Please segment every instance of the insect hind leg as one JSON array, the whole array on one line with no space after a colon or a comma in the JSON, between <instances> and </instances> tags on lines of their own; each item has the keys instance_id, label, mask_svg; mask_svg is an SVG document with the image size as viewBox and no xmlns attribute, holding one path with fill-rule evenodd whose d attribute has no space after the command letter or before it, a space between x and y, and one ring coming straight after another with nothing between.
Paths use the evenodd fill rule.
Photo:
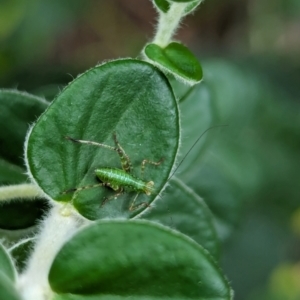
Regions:
<instances>
[{"instance_id":1,"label":"insect hind leg","mask_svg":"<svg viewBox=\"0 0 300 300\"><path fill-rule=\"evenodd\" d=\"M150 204L147 202L142 202L135 205L135 203L139 195L139 192L135 197L131 204L129 208L129 211L133 211L139 209L139 208L144 206L149 207L150 207Z\"/></svg>"},{"instance_id":2,"label":"insect hind leg","mask_svg":"<svg viewBox=\"0 0 300 300\"><path fill-rule=\"evenodd\" d=\"M123 189L120 190L115 194L109 197L105 198L104 199L102 203L101 202L100 207L104 206L106 203L112 200L117 198L124 193Z\"/></svg>"},{"instance_id":3,"label":"insect hind leg","mask_svg":"<svg viewBox=\"0 0 300 300\"><path fill-rule=\"evenodd\" d=\"M61 193L62 194L66 194L75 192L79 192L83 190L94 188L102 186L106 186L106 184L104 183L98 183L98 184L83 186L84 187L72 188L67 190Z\"/></svg>"},{"instance_id":4,"label":"insect hind leg","mask_svg":"<svg viewBox=\"0 0 300 300\"><path fill-rule=\"evenodd\" d=\"M154 162L149 160L144 159L141 164L141 175L142 179L144 175L144 172L146 164L150 164L152 165L159 166L164 160L164 158L161 158L158 162Z\"/></svg>"}]
</instances>

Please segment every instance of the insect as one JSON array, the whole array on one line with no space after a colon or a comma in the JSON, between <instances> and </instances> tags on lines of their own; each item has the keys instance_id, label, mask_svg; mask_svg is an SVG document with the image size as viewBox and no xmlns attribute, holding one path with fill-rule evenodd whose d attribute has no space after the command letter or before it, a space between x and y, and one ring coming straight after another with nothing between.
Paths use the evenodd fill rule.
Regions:
<instances>
[{"instance_id":1,"label":"insect","mask_svg":"<svg viewBox=\"0 0 300 300\"><path fill-rule=\"evenodd\" d=\"M138 196L141 193L148 195L152 194L154 190L154 181L145 181L142 179L138 178L131 174L132 166L129 158L119 143L115 132L113 134L113 138L115 145L115 147L92 141L75 139L68 136L64 138L75 143L86 144L104 148L117 152L120 159L122 169L105 167L102 167L95 170L95 175L101 182L97 184L74 188L65 191L61 194L65 194L73 192L79 192L87 189L99 187L109 187L117 193L111 197L109 197L104 199L101 205L102 206L109 201L116 198L126 192L135 192L137 193L128 210L132 211L144 206L149 206L148 202L142 202L136 205L135 203ZM211 129L217 127L228 126L226 125L218 125L209 128L202 133L182 159L168 179L167 182L171 179L190 152L206 132ZM157 163L149 160L144 159L141 164L141 173L143 178L144 169L146 164L150 164L158 166L165 160L162 157Z\"/></svg>"},{"instance_id":2,"label":"insect","mask_svg":"<svg viewBox=\"0 0 300 300\"><path fill-rule=\"evenodd\" d=\"M140 203L135 205L136 200L139 194L142 193L149 195L154 191L154 181L145 181L142 179L140 179L131 174L132 166L129 158L119 143L117 138L116 133L113 133L113 138L115 145L115 147L110 146L105 144L99 143L92 141L75 139L69 136L65 137L66 139L76 143L86 144L104 148L114 151L119 155L122 169L105 167L98 168L94 171L96 176L100 181L102 182L94 185L89 185L81 187L70 189L62 193L64 194L72 192L78 192L87 189L99 187L101 186L110 188L116 192L116 194L109 198L105 198L101 205L102 206L109 201L116 198L125 192L136 192L137 194L130 206L129 209L131 211L135 210L143 206L149 206L149 204L145 202ZM158 166L163 162L163 157L160 161L156 162L151 161L144 159L141 164L141 173L143 178L144 169L146 164L150 164Z\"/></svg>"}]
</instances>

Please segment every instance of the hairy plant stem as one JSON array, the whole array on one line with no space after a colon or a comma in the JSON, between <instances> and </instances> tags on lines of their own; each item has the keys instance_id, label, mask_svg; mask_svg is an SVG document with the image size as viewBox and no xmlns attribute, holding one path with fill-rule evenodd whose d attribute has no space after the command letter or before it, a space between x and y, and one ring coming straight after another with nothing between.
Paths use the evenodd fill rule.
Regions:
<instances>
[{"instance_id":1,"label":"hairy plant stem","mask_svg":"<svg viewBox=\"0 0 300 300\"><path fill-rule=\"evenodd\" d=\"M163 48L167 46L170 42L172 38L179 26L180 21L184 14L185 7L189 4L185 3L172 3L167 13L160 13L157 30L157 32L154 38L153 42Z\"/></svg>"},{"instance_id":2,"label":"hairy plant stem","mask_svg":"<svg viewBox=\"0 0 300 300\"><path fill-rule=\"evenodd\" d=\"M66 212L65 205L55 203L51 209L49 214L42 222L39 233L36 239L33 252L27 263L27 266L24 272L20 276L18 282L18 288L24 300L44 300L51 299L53 293L48 282L48 275L53 261L56 255L63 245L72 237L79 227L83 225L84 221L80 216L71 209L67 215Z\"/></svg>"},{"instance_id":3,"label":"hairy plant stem","mask_svg":"<svg viewBox=\"0 0 300 300\"><path fill-rule=\"evenodd\" d=\"M22 198L31 198L29 199L35 198L42 195L41 191L40 191L36 185L32 184L19 184L17 185L13 185L0 187L0 201L5 201L13 199Z\"/></svg>"}]
</instances>

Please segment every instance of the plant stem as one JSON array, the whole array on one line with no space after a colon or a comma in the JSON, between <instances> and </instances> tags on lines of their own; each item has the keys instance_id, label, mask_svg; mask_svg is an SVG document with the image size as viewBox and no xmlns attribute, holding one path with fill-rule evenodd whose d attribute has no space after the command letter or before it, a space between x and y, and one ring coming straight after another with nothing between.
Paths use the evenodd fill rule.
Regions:
<instances>
[{"instance_id":1,"label":"plant stem","mask_svg":"<svg viewBox=\"0 0 300 300\"><path fill-rule=\"evenodd\" d=\"M186 3L172 3L167 13L160 13L160 15L158 25L157 32L154 38L153 42L163 48L167 46L178 28L181 18L183 17L184 11L187 5Z\"/></svg>"},{"instance_id":2,"label":"plant stem","mask_svg":"<svg viewBox=\"0 0 300 300\"><path fill-rule=\"evenodd\" d=\"M42 195L41 191L38 189L36 185L32 184L18 184L20 185L16 185L4 186L0 187L0 201L4 201L19 198L34 198Z\"/></svg>"},{"instance_id":3,"label":"plant stem","mask_svg":"<svg viewBox=\"0 0 300 300\"><path fill-rule=\"evenodd\" d=\"M64 205L60 204L54 204L48 216L42 222L39 236L37 237L33 252L27 263L27 267L24 272L19 278L18 285L20 292L24 300L44 300L51 299L53 293L48 282L48 275L53 261L56 255L61 248L79 228L83 224L83 220L73 211L66 215L64 211Z\"/></svg>"}]
</instances>

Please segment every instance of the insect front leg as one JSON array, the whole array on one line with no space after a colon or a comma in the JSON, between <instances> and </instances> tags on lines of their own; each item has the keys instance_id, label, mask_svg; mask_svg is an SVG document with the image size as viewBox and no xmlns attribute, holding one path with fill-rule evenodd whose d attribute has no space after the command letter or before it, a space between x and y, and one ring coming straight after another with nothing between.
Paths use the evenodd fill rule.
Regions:
<instances>
[{"instance_id":1,"label":"insect front leg","mask_svg":"<svg viewBox=\"0 0 300 300\"><path fill-rule=\"evenodd\" d=\"M66 139L76 143L91 145L104 148L117 152L120 158L122 168L125 172L130 173L132 167L131 164L130 160L128 156L125 152L124 150L119 143L116 136L116 135L115 131L113 134L114 144L115 142L115 147L110 146L105 144L87 140L83 140L77 139L67 136L65 137Z\"/></svg>"},{"instance_id":2,"label":"insect front leg","mask_svg":"<svg viewBox=\"0 0 300 300\"><path fill-rule=\"evenodd\" d=\"M132 166L129 157L125 152L124 150L119 143L117 139L116 133L114 131L113 136L113 137L115 144L116 147L115 148L120 158L122 168L125 172L130 173Z\"/></svg>"}]
</instances>

